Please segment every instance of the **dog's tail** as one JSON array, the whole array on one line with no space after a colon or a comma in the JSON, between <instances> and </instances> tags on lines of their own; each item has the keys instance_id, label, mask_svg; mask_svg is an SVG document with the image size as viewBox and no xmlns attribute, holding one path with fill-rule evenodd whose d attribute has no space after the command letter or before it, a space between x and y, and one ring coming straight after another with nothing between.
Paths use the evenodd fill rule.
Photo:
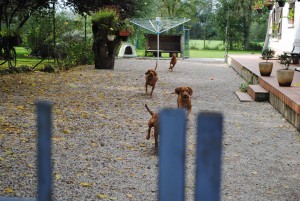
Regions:
<instances>
[{"instance_id":1,"label":"dog's tail","mask_svg":"<svg viewBox=\"0 0 300 201\"><path fill-rule=\"evenodd\" d=\"M156 65L154 69L155 71L157 69L158 63L156 59Z\"/></svg>"},{"instance_id":2,"label":"dog's tail","mask_svg":"<svg viewBox=\"0 0 300 201\"><path fill-rule=\"evenodd\" d=\"M147 105L146 103L145 105L146 109L147 109L151 116L155 115L154 114L153 111L151 111Z\"/></svg>"}]
</instances>

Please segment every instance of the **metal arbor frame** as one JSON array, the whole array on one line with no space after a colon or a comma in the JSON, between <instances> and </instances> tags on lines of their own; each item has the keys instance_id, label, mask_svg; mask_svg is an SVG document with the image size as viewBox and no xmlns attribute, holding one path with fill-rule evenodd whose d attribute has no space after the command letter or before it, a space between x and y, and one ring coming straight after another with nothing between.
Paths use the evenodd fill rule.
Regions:
<instances>
[{"instance_id":1,"label":"metal arbor frame","mask_svg":"<svg viewBox=\"0 0 300 201\"><path fill-rule=\"evenodd\" d=\"M176 27L189 21L190 21L190 19L184 18L167 18L157 17L154 19L132 19L131 22L136 25L148 30L149 31L155 33L157 36L157 63L159 60L159 35L164 32L171 29Z\"/></svg>"}]
</instances>

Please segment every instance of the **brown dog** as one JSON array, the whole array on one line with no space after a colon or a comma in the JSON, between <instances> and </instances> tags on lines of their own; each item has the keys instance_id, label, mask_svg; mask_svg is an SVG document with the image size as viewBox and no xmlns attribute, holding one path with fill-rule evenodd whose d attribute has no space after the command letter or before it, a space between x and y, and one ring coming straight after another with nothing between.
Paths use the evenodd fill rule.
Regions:
<instances>
[{"instance_id":1,"label":"brown dog","mask_svg":"<svg viewBox=\"0 0 300 201\"><path fill-rule=\"evenodd\" d=\"M185 86L181 86L183 87L178 87L175 89L175 93L178 94L177 102L178 108L185 108L189 111L187 112L191 112L192 106L191 101L191 97L193 93L193 91L191 87Z\"/></svg>"},{"instance_id":2,"label":"brown dog","mask_svg":"<svg viewBox=\"0 0 300 201\"><path fill-rule=\"evenodd\" d=\"M153 126L154 130L155 146L157 149L158 145L158 114L153 112L148 108L147 104L145 104L146 109L147 109L151 116L150 120L148 122L148 128L146 138L148 141L150 138L151 129Z\"/></svg>"},{"instance_id":3,"label":"brown dog","mask_svg":"<svg viewBox=\"0 0 300 201\"><path fill-rule=\"evenodd\" d=\"M158 75L156 71L157 67L157 61L156 63L156 67L153 69L149 69L145 74L145 78L146 80L145 85L145 89L146 93L148 92L147 87L148 85L152 86L152 89L150 93L150 96L152 96L153 91L155 87L156 83L158 79Z\"/></svg>"},{"instance_id":4,"label":"brown dog","mask_svg":"<svg viewBox=\"0 0 300 201\"><path fill-rule=\"evenodd\" d=\"M177 60L176 53L173 53L172 56L170 63L170 65L169 69L172 71L175 66L177 62Z\"/></svg>"}]
</instances>

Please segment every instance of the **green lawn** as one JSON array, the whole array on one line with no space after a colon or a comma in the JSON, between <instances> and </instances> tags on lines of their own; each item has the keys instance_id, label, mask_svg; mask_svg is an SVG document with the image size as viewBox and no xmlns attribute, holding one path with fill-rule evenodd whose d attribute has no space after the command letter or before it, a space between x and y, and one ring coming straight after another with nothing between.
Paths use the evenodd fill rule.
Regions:
<instances>
[{"instance_id":1,"label":"green lawn","mask_svg":"<svg viewBox=\"0 0 300 201\"><path fill-rule=\"evenodd\" d=\"M190 50L190 57L188 58L224 58L225 54L225 50ZM228 54L261 54L261 51L229 51ZM144 57L144 54L145 50L137 49L139 50L136 50L138 57ZM168 58L169 56L169 54L167 53L162 53L162 57L164 58Z\"/></svg>"},{"instance_id":2,"label":"green lawn","mask_svg":"<svg viewBox=\"0 0 300 201\"><path fill-rule=\"evenodd\" d=\"M17 55L17 61L16 66L19 67L23 65L30 67L34 67L36 65L42 60L41 58L37 58L31 57L29 56L29 52L23 47L15 47ZM46 59L42 61L36 68L40 68L44 66L44 64L49 63L53 63L53 60L51 59ZM6 63L0 66L0 70L3 69L7 69L8 67L7 61Z\"/></svg>"},{"instance_id":3,"label":"green lawn","mask_svg":"<svg viewBox=\"0 0 300 201\"><path fill-rule=\"evenodd\" d=\"M203 50L204 45L204 41L202 40L190 40L190 58L224 58L225 53L224 46L222 42L223 41L206 41L206 46L209 50ZM29 56L29 53L25 48L21 47L15 47L17 54L17 67L24 65L29 66L27 67L32 67L38 64L41 60L40 58L36 58L32 57ZM228 54L261 54L261 52L259 51L229 51ZM36 68L40 68L44 66L44 64L50 63L54 63L52 59L44 59ZM144 57L144 49L136 49L138 57ZM6 63L2 65L1 64L0 69L4 69L8 68ZM167 53L163 53L162 56L164 58L169 58L169 54Z\"/></svg>"},{"instance_id":4,"label":"green lawn","mask_svg":"<svg viewBox=\"0 0 300 201\"><path fill-rule=\"evenodd\" d=\"M205 41L205 45L206 49L204 51L204 40L191 40L189 41L190 53L190 58L224 58L225 54L224 45L222 41L218 40ZM228 54L261 54L261 51L229 51ZM144 56L144 51L146 50L139 49L135 51L137 51L137 55L140 56ZM162 57L164 58L168 58L170 54L166 53L162 53Z\"/></svg>"}]
</instances>

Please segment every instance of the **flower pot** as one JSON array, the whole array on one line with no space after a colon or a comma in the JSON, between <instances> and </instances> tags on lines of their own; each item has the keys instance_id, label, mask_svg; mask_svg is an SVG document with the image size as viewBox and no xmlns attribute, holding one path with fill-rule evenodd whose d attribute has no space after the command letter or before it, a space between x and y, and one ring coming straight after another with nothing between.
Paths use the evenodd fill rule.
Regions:
<instances>
[{"instance_id":1,"label":"flower pot","mask_svg":"<svg viewBox=\"0 0 300 201\"><path fill-rule=\"evenodd\" d=\"M131 33L128 31L120 31L119 34L119 36L127 36L128 37Z\"/></svg>"},{"instance_id":2,"label":"flower pot","mask_svg":"<svg viewBox=\"0 0 300 201\"><path fill-rule=\"evenodd\" d=\"M272 62L260 62L259 64L259 68L261 76L270 76L271 72L272 72L273 64Z\"/></svg>"},{"instance_id":3,"label":"flower pot","mask_svg":"<svg viewBox=\"0 0 300 201\"><path fill-rule=\"evenodd\" d=\"M279 6L280 7L284 7L285 3L285 1L277 1L277 2Z\"/></svg>"},{"instance_id":4,"label":"flower pot","mask_svg":"<svg viewBox=\"0 0 300 201\"><path fill-rule=\"evenodd\" d=\"M107 35L107 38L109 41L113 41L115 39L115 35Z\"/></svg>"},{"instance_id":5,"label":"flower pot","mask_svg":"<svg viewBox=\"0 0 300 201\"><path fill-rule=\"evenodd\" d=\"M273 4L270 4L266 5L266 6L269 11L273 9Z\"/></svg>"},{"instance_id":6,"label":"flower pot","mask_svg":"<svg viewBox=\"0 0 300 201\"><path fill-rule=\"evenodd\" d=\"M280 87L281 86L291 86L292 80L293 82L294 73L295 71L290 69L286 70L287 69L279 69L281 70L277 70L277 79Z\"/></svg>"}]
</instances>

